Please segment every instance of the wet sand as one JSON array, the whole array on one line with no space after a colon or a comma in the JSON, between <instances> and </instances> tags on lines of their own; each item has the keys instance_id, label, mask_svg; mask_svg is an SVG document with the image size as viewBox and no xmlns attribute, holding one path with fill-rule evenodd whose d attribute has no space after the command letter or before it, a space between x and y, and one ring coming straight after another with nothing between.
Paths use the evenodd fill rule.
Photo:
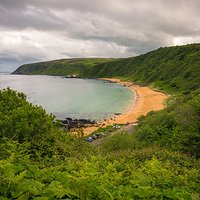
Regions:
<instances>
[{"instance_id":1,"label":"wet sand","mask_svg":"<svg viewBox=\"0 0 200 200\"><path fill-rule=\"evenodd\" d=\"M105 127L109 125L118 124L129 124L136 123L141 115L147 115L148 112L153 111L160 110L164 108L165 107L164 103L167 97L167 95L163 93L159 92L153 90L148 87L144 87L136 85L130 82L123 82L118 79L104 78L102 79L114 82L125 86L131 89L135 95L136 97L126 113L123 113L119 115L115 115L115 117L111 118L105 119L105 121L98 123L97 126L89 127L83 129L84 135L88 135L99 128L100 127Z\"/></svg>"}]
</instances>

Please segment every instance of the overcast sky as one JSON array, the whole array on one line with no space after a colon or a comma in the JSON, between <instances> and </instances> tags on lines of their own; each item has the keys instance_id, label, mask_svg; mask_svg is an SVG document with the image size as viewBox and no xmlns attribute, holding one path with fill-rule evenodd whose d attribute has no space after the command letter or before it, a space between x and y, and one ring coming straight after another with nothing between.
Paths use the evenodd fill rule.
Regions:
<instances>
[{"instance_id":1,"label":"overcast sky","mask_svg":"<svg viewBox=\"0 0 200 200\"><path fill-rule=\"evenodd\" d=\"M24 63L63 58L90 57L128 57L138 55L153 50L162 46L180 45L189 43L200 42L200 0L0 0L0 71L6 71L11 70Z\"/></svg>"}]
</instances>

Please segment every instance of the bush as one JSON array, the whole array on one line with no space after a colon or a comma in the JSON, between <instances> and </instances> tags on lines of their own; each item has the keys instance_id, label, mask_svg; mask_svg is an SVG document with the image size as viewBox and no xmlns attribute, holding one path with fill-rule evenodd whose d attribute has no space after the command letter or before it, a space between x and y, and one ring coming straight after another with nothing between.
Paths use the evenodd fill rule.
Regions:
<instances>
[{"instance_id":1,"label":"bush","mask_svg":"<svg viewBox=\"0 0 200 200\"><path fill-rule=\"evenodd\" d=\"M22 93L16 92L8 88L0 91L0 137L6 137L11 138L20 142L21 143L28 141L33 142L46 139L47 135L54 130L54 124L53 126L54 116L52 115L48 115L43 108L39 106L35 106L30 103L26 101L26 96Z\"/></svg>"},{"instance_id":2,"label":"bush","mask_svg":"<svg viewBox=\"0 0 200 200\"><path fill-rule=\"evenodd\" d=\"M120 132L115 134L114 134L107 138L106 139L103 143L102 146L104 151L109 151L107 152L112 151L119 150L130 149L134 149L135 147L135 138L131 134L124 132Z\"/></svg>"},{"instance_id":3,"label":"bush","mask_svg":"<svg viewBox=\"0 0 200 200\"><path fill-rule=\"evenodd\" d=\"M155 144L161 146L170 148L174 150L178 150L191 155L198 157L200 156L200 121L200 91L196 89L196 91L185 97L180 97L173 102L167 109L157 112L149 113L146 117L140 118L140 122L136 129L135 135L137 142L137 146L141 148L144 147L150 146Z\"/></svg>"}]
</instances>

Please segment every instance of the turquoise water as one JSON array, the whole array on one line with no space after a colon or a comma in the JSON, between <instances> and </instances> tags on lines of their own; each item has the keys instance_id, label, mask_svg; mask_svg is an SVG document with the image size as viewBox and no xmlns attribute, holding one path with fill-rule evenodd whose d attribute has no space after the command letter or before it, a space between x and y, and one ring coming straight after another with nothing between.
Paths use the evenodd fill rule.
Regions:
<instances>
[{"instance_id":1,"label":"turquoise water","mask_svg":"<svg viewBox=\"0 0 200 200\"><path fill-rule=\"evenodd\" d=\"M46 109L47 112L55 114L57 118L65 119L65 117L78 118L85 118L89 119L100 120L114 115L114 113L124 112L128 107L134 99L133 94L131 90L125 87L120 85L99 80L87 79L68 79L56 76L34 75L6 75L0 74L0 89L8 87L26 93L27 97L30 102L41 106Z\"/></svg>"}]
</instances>

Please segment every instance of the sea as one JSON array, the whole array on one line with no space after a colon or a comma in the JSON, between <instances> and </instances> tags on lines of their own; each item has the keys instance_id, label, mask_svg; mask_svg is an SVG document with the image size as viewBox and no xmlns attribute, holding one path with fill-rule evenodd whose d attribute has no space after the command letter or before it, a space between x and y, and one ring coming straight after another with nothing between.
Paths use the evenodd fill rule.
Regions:
<instances>
[{"instance_id":1,"label":"sea","mask_svg":"<svg viewBox=\"0 0 200 200\"><path fill-rule=\"evenodd\" d=\"M69 117L75 119L81 119L81 118L99 121L105 119L105 118L114 116L117 113L121 113L126 112L135 99L134 93L128 88L124 86L115 83L111 83L103 80L89 79L67 78L59 76L35 75L15 75L3 73L0 73L0 90L9 87L14 90L18 91L23 92L27 95L27 100L32 103L36 105L41 105L48 113L52 113L59 119L63 119Z\"/></svg>"}]
</instances>

